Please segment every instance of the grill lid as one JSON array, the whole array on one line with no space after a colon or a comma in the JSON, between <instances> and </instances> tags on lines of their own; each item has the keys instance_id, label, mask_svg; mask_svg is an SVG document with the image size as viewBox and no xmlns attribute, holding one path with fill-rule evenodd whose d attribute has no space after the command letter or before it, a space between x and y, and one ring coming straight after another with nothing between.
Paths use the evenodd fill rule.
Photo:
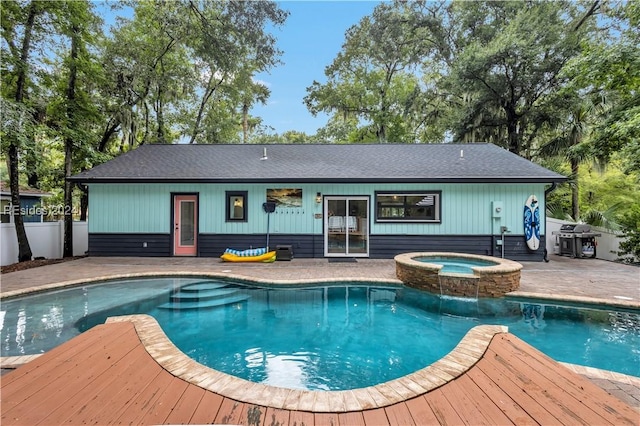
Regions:
<instances>
[{"instance_id":1,"label":"grill lid","mask_svg":"<svg viewBox=\"0 0 640 426\"><path fill-rule=\"evenodd\" d=\"M563 232L568 233L587 233L591 232L591 228L590 225L586 224L566 224L561 226L560 230Z\"/></svg>"}]
</instances>

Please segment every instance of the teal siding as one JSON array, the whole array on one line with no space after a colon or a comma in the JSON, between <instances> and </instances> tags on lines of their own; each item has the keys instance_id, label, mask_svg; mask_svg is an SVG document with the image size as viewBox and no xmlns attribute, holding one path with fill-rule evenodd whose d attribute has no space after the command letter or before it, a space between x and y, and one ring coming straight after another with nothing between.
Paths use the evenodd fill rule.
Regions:
<instances>
[{"instance_id":1,"label":"teal siding","mask_svg":"<svg viewBox=\"0 0 640 426\"><path fill-rule=\"evenodd\" d=\"M501 226L507 226L513 235L523 235L523 208L528 195L534 194L539 198L541 212L544 219L544 184L333 184L321 185L317 184L295 185L289 184L231 185L209 184L92 184L90 188L89 221L89 233L171 233L171 193L199 193L199 233L224 234L262 234L267 232L267 214L262 211L262 204L266 199L266 189L292 187L303 188L302 207L279 208L269 216L271 234L322 234L322 219L314 217L322 212L321 204L315 202L316 193L320 192L323 196L336 195L370 195L370 206L371 234L382 235L481 235L498 234ZM375 223L375 191L416 191L420 190L430 191L435 190L442 191L441 204L441 224ZM248 191L248 222L225 222L225 192L233 190ZM492 214L492 202L501 202L503 206L502 218L494 218ZM541 224L541 234L545 233L544 220Z\"/></svg>"}]
</instances>

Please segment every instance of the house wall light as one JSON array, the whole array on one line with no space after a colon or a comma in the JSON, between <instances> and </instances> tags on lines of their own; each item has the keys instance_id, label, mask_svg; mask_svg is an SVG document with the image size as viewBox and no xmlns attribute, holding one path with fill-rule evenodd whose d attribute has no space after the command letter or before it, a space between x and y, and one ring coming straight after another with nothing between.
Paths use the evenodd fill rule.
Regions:
<instances>
[{"instance_id":1,"label":"house wall light","mask_svg":"<svg viewBox=\"0 0 640 426\"><path fill-rule=\"evenodd\" d=\"M320 192L318 192L316 194L315 201L318 205L319 204L322 202L322 196Z\"/></svg>"}]
</instances>

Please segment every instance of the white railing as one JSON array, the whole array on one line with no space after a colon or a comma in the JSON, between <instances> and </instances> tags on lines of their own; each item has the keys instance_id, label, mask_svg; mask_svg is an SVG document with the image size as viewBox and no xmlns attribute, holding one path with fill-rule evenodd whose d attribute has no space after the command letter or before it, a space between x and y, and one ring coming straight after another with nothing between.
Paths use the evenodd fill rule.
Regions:
<instances>
[{"instance_id":1,"label":"white railing","mask_svg":"<svg viewBox=\"0 0 640 426\"><path fill-rule=\"evenodd\" d=\"M619 238L620 233L613 232L613 231L598 227L591 227L592 232L600 233L602 235L596 238L597 243L596 258L605 260L614 261L618 259L619 244L623 239ZM575 223L552 218L547 218L546 225L546 248L550 257L554 252L554 246L557 238L551 233L554 231L559 231L561 226L565 224Z\"/></svg>"},{"instance_id":2,"label":"white railing","mask_svg":"<svg viewBox=\"0 0 640 426\"><path fill-rule=\"evenodd\" d=\"M64 235L64 224L62 220L57 222L25 223L25 229L34 258L39 257L43 257L47 259L53 259L62 258L63 253ZM18 261L18 245L14 223L4 223L0 225L1 249L0 253L1 261L1 266L9 265ZM73 223L73 256L84 255L88 249L88 229L87 222L81 222L77 221Z\"/></svg>"}]
</instances>

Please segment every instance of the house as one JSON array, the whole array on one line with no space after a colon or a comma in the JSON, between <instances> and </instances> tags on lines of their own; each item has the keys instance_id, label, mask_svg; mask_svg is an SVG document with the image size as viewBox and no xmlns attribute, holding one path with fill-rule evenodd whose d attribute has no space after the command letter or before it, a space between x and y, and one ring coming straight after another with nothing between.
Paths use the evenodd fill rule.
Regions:
<instances>
[{"instance_id":1,"label":"house","mask_svg":"<svg viewBox=\"0 0 640 426\"><path fill-rule=\"evenodd\" d=\"M265 246L268 238L270 248L290 245L296 258L348 257L391 258L401 252L426 251L447 251L500 256L518 260L540 260L544 258L545 193L566 178L492 144L389 144L145 145L69 179L89 186L89 254L95 256L220 256L226 248L245 249ZM531 251L525 243L523 217L524 204L531 194L540 200L540 249Z\"/></svg>"},{"instance_id":2,"label":"house","mask_svg":"<svg viewBox=\"0 0 640 426\"><path fill-rule=\"evenodd\" d=\"M20 186L19 190L20 196L20 204L19 208L25 223L42 222L46 212L42 205L42 198L52 196L48 192L37 189L24 186ZM4 181L0 181L0 223L13 223L15 210L19 207L11 205L11 191L9 183Z\"/></svg>"}]
</instances>

